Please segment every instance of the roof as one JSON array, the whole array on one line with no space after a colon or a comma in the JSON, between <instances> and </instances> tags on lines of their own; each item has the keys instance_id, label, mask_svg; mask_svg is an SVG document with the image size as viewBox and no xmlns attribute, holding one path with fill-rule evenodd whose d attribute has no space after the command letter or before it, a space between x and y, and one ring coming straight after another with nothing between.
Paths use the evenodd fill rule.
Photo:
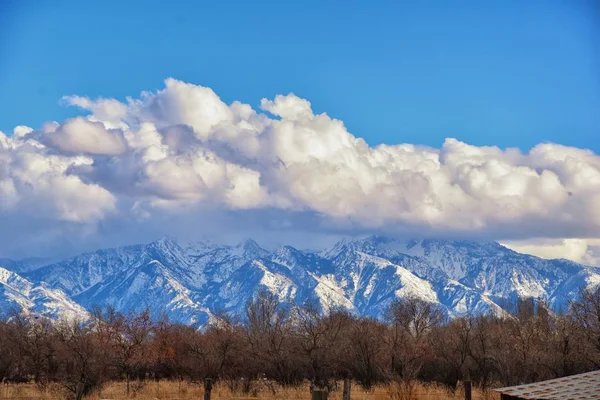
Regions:
<instances>
[{"instance_id":1,"label":"roof","mask_svg":"<svg viewBox=\"0 0 600 400\"><path fill-rule=\"evenodd\" d=\"M562 399L577 400L600 399L600 370L591 372L529 384L499 388L494 390L504 394L524 399L547 400L558 400Z\"/></svg>"}]
</instances>

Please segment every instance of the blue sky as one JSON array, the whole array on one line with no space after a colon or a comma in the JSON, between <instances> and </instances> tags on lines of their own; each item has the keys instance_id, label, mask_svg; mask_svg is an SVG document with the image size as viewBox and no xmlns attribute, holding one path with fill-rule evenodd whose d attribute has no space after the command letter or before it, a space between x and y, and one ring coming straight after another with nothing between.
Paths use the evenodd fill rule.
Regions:
<instances>
[{"instance_id":1,"label":"blue sky","mask_svg":"<svg viewBox=\"0 0 600 400\"><path fill-rule=\"evenodd\" d=\"M3 0L0 4L0 130L10 132L15 125L41 126L41 122L75 116L77 110L59 105L60 96L71 94L123 98L162 87L166 76L210 87L227 102L240 100L257 107L261 98L292 92L311 101L316 112L325 112L344 121L350 132L372 143L418 143L439 147L445 137L453 137L477 145L517 146L526 149L540 142L549 141L600 151L600 12L596 1L511 1L343 2L224 2L104 1L100 2Z\"/></svg>"},{"instance_id":2,"label":"blue sky","mask_svg":"<svg viewBox=\"0 0 600 400\"><path fill-rule=\"evenodd\" d=\"M576 261L598 259L600 238L600 6L597 0L494 0L238 2L228 1L72 1L0 0L0 131L10 134L16 125L26 125L39 130L18 129L13 137L0 137L0 255L31 255L31 246L41 255L56 252L64 254L121 244L145 242L164 234L184 237L220 234L311 245L327 238L372 233L500 240L534 254L571 254ZM64 95L80 95L69 101L91 111L87 118L70 118L86 111L65 105ZM266 110L259 118L234 100ZM484 147L518 147L528 153ZM346 128L326 116L314 117L323 112L344 122ZM376 147L381 143L409 145ZM101 97L119 101L89 101ZM139 100L128 106L127 97Z\"/></svg>"}]
</instances>

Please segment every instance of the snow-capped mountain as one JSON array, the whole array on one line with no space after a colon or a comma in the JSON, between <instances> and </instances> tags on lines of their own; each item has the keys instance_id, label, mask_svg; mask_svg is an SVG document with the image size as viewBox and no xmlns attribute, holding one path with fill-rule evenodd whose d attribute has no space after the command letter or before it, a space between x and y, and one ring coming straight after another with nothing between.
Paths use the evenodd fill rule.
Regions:
<instances>
[{"instance_id":1,"label":"snow-capped mountain","mask_svg":"<svg viewBox=\"0 0 600 400\"><path fill-rule=\"evenodd\" d=\"M14 311L19 311L54 319L73 319L84 320L88 318L88 313L83 307L73 301L61 290L49 288L46 284L35 285L22 277L16 273L0 267L0 311L9 314Z\"/></svg>"},{"instance_id":2,"label":"snow-capped mountain","mask_svg":"<svg viewBox=\"0 0 600 400\"><path fill-rule=\"evenodd\" d=\"M174 238L166 237L146 245L134 245L83 254L66 260L41 266L4 260L0 275L0 305L19 304L23 309L55 316L91 310L95 306L111 305L121 311L149 309L156 315L165 314L174 321L196 325L204 324L221 311L242 317L247 302L261 289L271 291L282 301L300 304L309 301L319 304L322 309L343 308L358 314L379 317L395 298L413 296L440 305L451 317L472 313L503 313L503 307L519 297L545 298L554 308L565 308L582 287L594 287L600 284L600 270L565 260L547 260L514 252L496 243L436 240L402 240L376 236L362 239L346 239L319 253L299 250L289 246L272 251L265 250L251 239L234 246L222 246L206 241L179 244Z\"/></svg>"}]
</instances>

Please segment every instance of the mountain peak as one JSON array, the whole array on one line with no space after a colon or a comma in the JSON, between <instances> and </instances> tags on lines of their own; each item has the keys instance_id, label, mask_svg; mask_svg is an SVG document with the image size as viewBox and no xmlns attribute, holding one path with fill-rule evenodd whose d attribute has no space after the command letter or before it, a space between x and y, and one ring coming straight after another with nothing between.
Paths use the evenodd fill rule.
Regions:
<instances>
[{"instance_id":1,"label":"mountain peak","mask_svg":"<svg viewBox=\"0 0 600 400\"><path fill-rule=\"evenodd\" d=\"M236 244L235 248L237 255L242 256L246 258L250 257L253 258L258 258L263 257L269 254L269 252L261 247L254 239L247 238Z\"/></svg>"},{"instance_id":2,"label":"mountain peak","mask_svg":"<svg viewBox=\"0 0 600 400\"><path fill-rule=\"evenodd\" d=\"M155 250L167 254L178 253L182 250L178 243L177 239L171 236L166 235L150 243L147 247L150 250Z\"/></svg>"},{"instance_id":3,"label":"mountain peak","mask_svg":"<svg viewBox=\"0 0 600 400\"><path fill-rule=\"evenodd\" d=\"M160 245L172 246L177 244L177 240L175 237L168 235L165 235L151 243L154 243Z\"/></svg>"}]
</instances>

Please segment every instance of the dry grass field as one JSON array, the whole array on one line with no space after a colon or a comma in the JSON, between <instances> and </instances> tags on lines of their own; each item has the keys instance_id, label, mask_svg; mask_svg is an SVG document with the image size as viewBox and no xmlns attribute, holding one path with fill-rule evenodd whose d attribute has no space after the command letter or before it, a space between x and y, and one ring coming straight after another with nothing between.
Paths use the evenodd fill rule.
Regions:
<instances>
[{"instance_id":1,"label":"dry grass field","mask_svg":"<svg viewBox=\"0 0 600 400\"><path fill-rule=\"evenodd\" d=\"M130 387L130 396L126 395L126 385L122 382L113 382L106 385L100 390L85 398L90 400L111 399L117 400L126 399L156 399L165 400L169 399L194 400L202 399L203 393L202 385L188 382L169 381L131 382ZM462 390L457 390L453 393L438 385L416 383L410 387L402 387L398 385L379 386L370 391L365 391L356 385L352 386L352 400L392 400L465 399ZM214 387L211 399L264 400L277 400L310 399L310 395L308 385L291 388L283 388L267 383L257 384L250 393L232 392L227 384L221 382ZM0 395L0 399L43 400L66 399L67 395L61 386L54 384L42 389L32 384L3 385ZM492 391L484 392L474 389L473 394L473 400L498 400L499 396ZM331 393L329 397L332 400L342 400L341 384L340 389Z\"/></svg>"}]
</instances>

